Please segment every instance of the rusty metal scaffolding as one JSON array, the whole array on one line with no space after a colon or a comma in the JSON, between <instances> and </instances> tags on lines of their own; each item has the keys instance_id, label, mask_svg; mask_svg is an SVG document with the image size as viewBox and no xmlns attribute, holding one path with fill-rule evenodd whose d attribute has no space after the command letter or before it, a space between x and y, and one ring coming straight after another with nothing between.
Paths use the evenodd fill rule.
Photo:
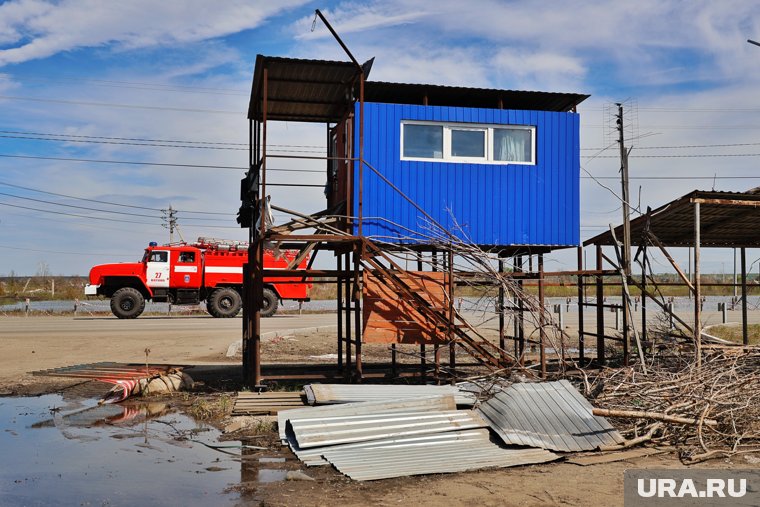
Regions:
<instances>
[{"instance_id":1,"label":"rusty metal scaffolding","mask_svg":"<svg viewBox=\"0 0 760 507\"><path fill-rule=\"evenodd\" d=\"M596 302L582 303L579 310L591 306L597 308L596 332L587 332L583 327L582 312L580 333L581 337L596 337L597 358L602 365L605 360L605 343L610 340L622 342L624 363L630 360L629 348L635 328L624 317L622 337L604 335L604 309L611 307L621 307L631 304L631 297L625 286L636 287L642 294L641 342L639 349L652 347L647 335L647 301L653 302L691 338L695 351L695 360L699 365L704 340L702 314L703 299L702 287L706 285L736 287L736 282L707 284L702 281L700 261L702 248L732 248L740 250L741 258L740 264L741 310L743 344L748 345L747 302L747 279L746 248L760 248L760 193L757 188L746 192L695 191L653 210L648 211L630 222L632 247L638 247L634 259L641 268L641 277L626 277L622 275L618 238L623 235L622 225L587 240L582 244L595 249L597 270L602 271L605 261L612 267L611 275L624 278L621 306L604 304L604 289L603 276L578 275L579 299L583 294L588 278L593 278L596 289ZM658 294L657 283L651 275L648 249L660 250L682 281L678 284L687 287L693 299L693 320L689 322L677 316L671 307ZM685 247L693 250L693 280L679 265L667 249L671 247ZM610 258L603 251L604 246L615 246L617 256ZM583 262L583 246L578 253L579 271Z\"/></svg>"},{"instance_id":2,"label":"rusty metal scaffolding","mask_svg":"<svg viewBox=\"0 0 760 507\"><path fill-rule=\"evenodd\" d=\"M523 361L527 343L539 349L542 375L547 372L544 312L539 312L538 339L526 336L523 315L528 310L518 298L514 308L504 306L509 296L502 286L498 293L499 323L499 345L491 343L454 310L454 253L450 248L421 244L414 246L419 272L425 266L444 273L446 296L439 302L415 289L389 251L393 246L377 244L363 235L363 176L367 170L390 187L419 212L419 216L435 223L431 216L364 159L364 106L367 89L374 100L382 102L393 91L405 102L427 104L447 97L469 107L527 107L571 111L586 95L444 87L425 85L366 82L373 60L360 64L318 10L317 15L325 24L351 61L329 61L257 56L248 113L249 127L249 169L241 184L241 206L238 222L249 229L250 250L249 263L244 268L243 313L243 364L246 383L252 387L276 376L262 374L260 341L264 278L297 277L337 286L337 365L329 371L317 372L317 376L334 377L356 380L373 375L428 375L425 345L433 345L435 377L452 379L457 369L455 349L461 347L480 364L495 371ZM374 277L413 306L415 316L442 339L420 344L420 369L402 371L395 344L390 345L390 369L368 372L362 360L363 317L361 299L365 272L371 272ZM267 167L271 159L324 160L328 166L328 207L323 212L306 214L268 204ZM301 121L327 124L328 156L293 156L268 152L268 124L272 121ZM538 284L538 308L544 308L544 282L546 275L542 256L553 248L522 246L503 247L499 252L501 273L505 270L504 261L511 259L519 291L523 280L536 279ZM265 249L272 244L285 249L297 249L301 252L287 270L268 270L263 262ZM336 264L334 270L312 269L316 252L333 252ZM271 209L290 215L290 222L272 228L266 219ZM331 146L331 127L346 140L342 149ZM506 311L516 314L511 332L507 330ZM306 270L294 269L310 254L312 258ZM444 346L449 348L448 363L441 358ZM289 378L314 374L286 373ZM509 350L508 341L514 341L514 354Z\"/></svg>"}]
</instances>

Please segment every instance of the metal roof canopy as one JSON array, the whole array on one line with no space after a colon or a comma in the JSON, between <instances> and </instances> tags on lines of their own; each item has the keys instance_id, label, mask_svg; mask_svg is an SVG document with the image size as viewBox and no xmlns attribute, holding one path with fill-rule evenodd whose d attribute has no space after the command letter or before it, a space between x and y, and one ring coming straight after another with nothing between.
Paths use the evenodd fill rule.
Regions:
<instances>
[{"instance_id":1,"label":"metal roof canopy","mask_svg":"<svg viewBox=\"0 0 760 507\"><path fill-rule=\"evenodd\" d=\"M258 54L256 60L248 112L248 118L252 120L263 120L263 95L264 69L267 69L267 120L315 122L327 123L340 121L351 108L358 95L355 89L359 73L356 65L350 62L271 57ZM490 89L423 84L378 82L365 81L365 101L374 102L482 108L552 111L563 112L570 111L589 96L584 94ZM366 80L372 67L373 59L362 65Z\"/></svg>"},{"instance_id":2,"label":"metal roof canopy","mask_svg":"<svg viewBox=\"0 0 760 507\"><path fill-rule=\"evenodd\" d=\"M353 103L353 87L360 70L351 62L300 59L264 56L259 54L256 59L248 113L248 120L263 120L263 96L264 70L267 70L267 120L296 121L326 123L339 121L350 109ZM371 67L371 60L364 64L365 78Z\"/></svg>"},{"instance_id":3,"label":"metal roof canopy","mask_svg":"<svg viewBox=\"0 0 760 507\"><path fill-rule=\"evenodd\" d=\"M700 202L700 247L742 247L753 248L760 247L760 193L753 189L747 192L695 191L651 211L649 229L664 246L677 247L687 247L694 246L695 213L693 204ZM643 234L647 221L647 215L643 215L631 220L631 245L638 246L644 242ZM583 242L583 246L596 245L614 245L611 232L607 231ZM623 230L622 225L615 227L615 236L622 241Z\"/></svg>"},{"instance_id":4,"label":"metal roof canopy","mask_svg":"<svg viewBox=\"0 0 760 507\"><path fill-rule=\"evenodd\" d=\"M563 112L569 111L590 96L584 94L532 91L522 91L422 84L378 82L365 82L365 101L372 102L407 104L421 104L430 105L498 109L533 110Z\"/></svg>"}]
</instances>

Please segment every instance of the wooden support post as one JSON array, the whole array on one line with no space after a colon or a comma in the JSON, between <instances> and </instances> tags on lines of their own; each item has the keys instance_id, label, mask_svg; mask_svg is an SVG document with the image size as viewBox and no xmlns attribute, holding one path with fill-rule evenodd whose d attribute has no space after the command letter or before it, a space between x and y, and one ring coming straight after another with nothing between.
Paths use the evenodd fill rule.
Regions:
<instances>
[{"instance_id":1,"label":"wooden support post","mask_svg":"<svg viewBox=\"0 0 760 507\"><path fill-rule=\"evenodd\" d=\"M604 336L605 332L604 325L604 288L602 275L597 275L596 280L596 289L597 307L596 311L597 327L597 338L596 342L597 356L597 362L600 367L605 365L605 347ZM603 270L603 266L602 245L596 245L596 267L597 271Z\"/></svg>"},{"instance_id":2,"label":"wooden support post","mask_svg":"<svg viewBox=\"0 0 760 507\"><path fill-rule=\"evenodd\" d=\"M644 290L641 293L641 338L642 342L646 341L648 336L647 327L647 298L646 294L647 286L647 277L648 255L647 246L645 243L642 248L642 281L641 283Z\"/></svg>"},{"instance_id":3,"label":"wooden support post","mask_svg":"<svg viewBox=\"0 0 760 507\"><path fill-rule=\"evenodd\" d=\"M694 205L694 286L695 289L694 294L694 336L697 368L701 366L701 291L700 268L700 259L701 241L700 232L701 228L700 207L700 203L696 202Z\"/></svg>"},{"instance_id":4,"label":"wooden support post","mask_svg":"<svg viewBox=\"0 0 760 507\"><path fill-rule=\"evenodd\" d=\"M585 360L585 338L584 334L585 330L584 323L584 276L580 273L577 277L578 309L578 338L579 360L582 367ZM577 268L579 272L583 271L583 247L579 246L577 250Z\"/></svg>"},{"instance_id":5,"label":"wooden support post","mask_svg":"<svg viewBox=\"0 0 760 507\"><path fill-rule=\"evenodd\" d=\"M547 374L547 370L545 348L546 339L545 320L545 308L544 279L543 275L544 267L544 261L543 254L538 254L538 293L540 311L539 314L539 342L540 354L541 376L545 378Z\"/></svg>"},{"instance_id":6,"label":"wooden support post","mask_svg":"<svg viewBox=\"0 0 760 507\"><path fill-rule=\"evenodd\" d=\"M741 287L742 309L742 339L744 346L749 344L748 334L747 309L747 283L746 260L746 247L741 247Z\"/></svg>"}]
</instances>

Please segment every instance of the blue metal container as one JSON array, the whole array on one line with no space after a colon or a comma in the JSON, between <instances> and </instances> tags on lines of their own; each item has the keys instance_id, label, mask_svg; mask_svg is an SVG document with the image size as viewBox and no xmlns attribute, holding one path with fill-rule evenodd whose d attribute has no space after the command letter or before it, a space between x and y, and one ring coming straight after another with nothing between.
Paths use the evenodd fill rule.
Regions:
<instances>
[{"instance_id":1,"label":"blue metal container","mask_svg":"<svg viewBox=\"0 0 760 507\"><path fill-rule=\"evenodd\" d=\"M580 168L579 117L577 113L373 103L364 103L364 160L399 190L392 187L365 165L363 172L363 235L396 243L426 242L436 228L402 193L421 208L445 229L474 244L490 247L517 246L577 246L579 242L579 172ZM445 122L449 125L507 126L509 125L535 127L535 156L532 164L444 162L440 161L402 160L402 125L404 121ZM359 166L354 164L353 215L358 216ZM357 102L354 153L359 156L359 106Z\"/></svg>"}]
</instances>

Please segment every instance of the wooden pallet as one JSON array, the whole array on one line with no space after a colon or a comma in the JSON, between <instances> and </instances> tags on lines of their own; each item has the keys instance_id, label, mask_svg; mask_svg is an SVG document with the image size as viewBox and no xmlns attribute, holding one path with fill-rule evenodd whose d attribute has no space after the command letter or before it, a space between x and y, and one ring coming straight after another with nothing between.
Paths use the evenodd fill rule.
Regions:
<instances>
[{"instance_id":1,"label":"wooden pallet","mask_svg":"<svg viewBox=\"0 0 760 507\"><path fill-rule=\"evenodd\" d=\"M300 408L305 406L305 396L303 392L264 392L260 393L250 392L242 392L238 394L233 407L232 415L275 415L281 410L285 410L295 408Z\"/></svg>"}]
</instances>

